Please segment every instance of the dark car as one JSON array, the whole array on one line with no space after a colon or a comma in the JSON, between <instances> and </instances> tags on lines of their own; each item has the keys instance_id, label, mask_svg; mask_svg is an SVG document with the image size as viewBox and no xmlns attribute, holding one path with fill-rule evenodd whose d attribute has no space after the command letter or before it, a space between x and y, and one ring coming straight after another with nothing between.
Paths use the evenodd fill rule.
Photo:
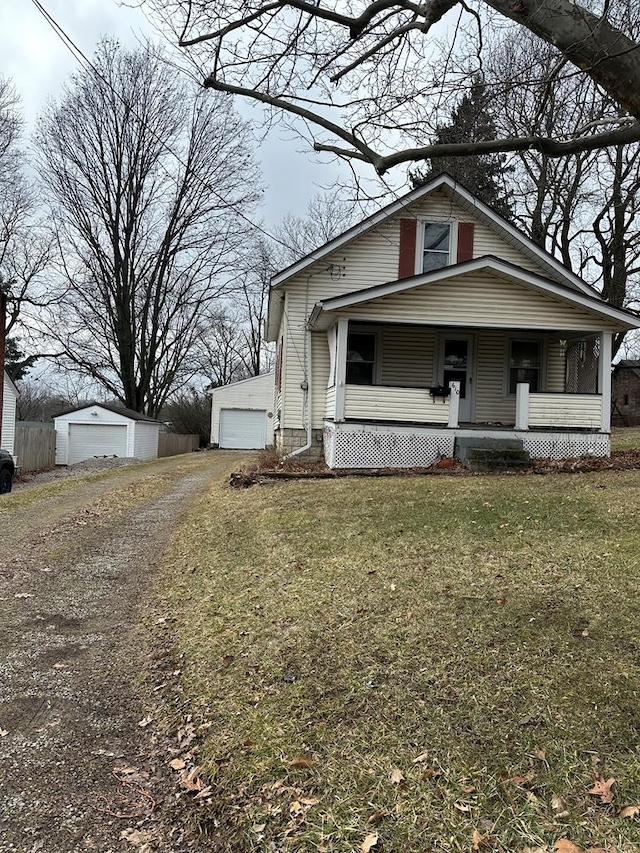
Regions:
<instances>
[{"instance_id":1,"label":"dark car","mask_svg":"<svg viewBox=\"0 0 640 853\"><path fill-rule=\"evenodd\" d=\"M11 492L13 479L15 468L13 458L10 453L4 450L0 449L0 494L5 494Z\"/></svg>"}]
</instances>

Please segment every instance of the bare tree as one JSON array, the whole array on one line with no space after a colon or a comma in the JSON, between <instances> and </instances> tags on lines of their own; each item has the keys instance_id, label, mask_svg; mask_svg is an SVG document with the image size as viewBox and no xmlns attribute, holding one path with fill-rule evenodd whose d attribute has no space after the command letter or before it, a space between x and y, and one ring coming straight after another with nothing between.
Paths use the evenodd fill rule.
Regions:
<instances>
[{"instance_id":1,"label":"bare tree","mask_svg":"<svg viewBox=\"0 0 640 853\"><path fill-rule=\"evenodd\" d=\"M26 161L21 145L22 122L19 98L10 82L0 77L0 285L7 297L7 312L5 328L9 356L20 354L19 360L12 359L10 374L15 380L45 354L39 351L26 356L19 344L17 336L29 336L40 308L49 302L43 278L50 262L51 242L38 219L35 193L26 176Z\"/></svg>"},{"instance_id":2,"label":"bare tree","mask_svg":"<svg viewBox=\"0 0 640 853\"><path fill-rule=\"evenodd\" d=\"M274 231L279 242L274 245L274 262L280 267L285 267L295 262L349 228L356 221L355 207L350 203L329 192L322 194L317 194L308 202L306 215L300 216L288 212Z\"/></svg>"},{"instance_id":3,"label":"bare tree","mask_svg":"<svg viewBox=\"0 0 640 853\"><path fill-rule=\"evenodd\" d=\"M205 86L257 100L271 110L297 118L315 128L314 149L369 163L381 174L399 164L443 156L536 150L552 158L640 140L640 45L630 30L638 14L638 0L582 0L484 0L471 6L464 0L364 0L360 4L318 3L305 0L276 0L260 3L243 0L146 0L165 26L172 26L182 48L191 49L206 68ZM608 94L616 107L596 124L571 137L555 132L479 141L432 145L418 142L425 129L433 126L433 113L449 102L449 107L469 85L470 72L481 71L487 37L498 31L508 34L525 29L555 49L558 69L570 64L574 73L589 77ZM529 81L544 90L546 77ZM472 57L471 65L458 57Z\"/></svg>"},{"instance_id":4,"label":"bare tree","mask_svg":"<svg viewBox=\"0 0 640 853\"><path fill-rule=\"evenodd\" d=\"M93 66L73 77L60 102L46 110L37 130L38 162L48 195L59 258L61 303L49 322L49 335L62 346L68 367L95 380L130 408L155 416L173 390L190 376L189 352L205 331L205 313L219 296L228 292L246 236L246 218L257 198L257 172L252 157L249 129L233 110L230 99L223 95L210 99L186 89L152 46L129 52L105 40L98 47Z\"/></svg>"},{"instance_id":5,"label":"bare tree","mask_svg":"<svg viewBox=\"0 0 640 853\"><path fill-rule=\"evenodd\" d=\"M560 258L564 264L600 289L604 298L617 307L633 307L637 298L636 281L640 265L640 244L638 195L640 191L640 145L633 143L597 151L583 151L570 158L555 160L536 150L519 152L512 159L513 187L519 224L540 245ZM553 128L569 137L577 134L582 126L597 124L612 108L611 100L587 78L577 78L569 66L558 68L556 52L527 32L493 46L484 73L495 82L494 114L504 135L532 135ZM533 78L546 76L548 83L544 91L523 82L534 68ZM621 346L623 336L617 336L615 351Z\"/></svg>"}]
</instances>

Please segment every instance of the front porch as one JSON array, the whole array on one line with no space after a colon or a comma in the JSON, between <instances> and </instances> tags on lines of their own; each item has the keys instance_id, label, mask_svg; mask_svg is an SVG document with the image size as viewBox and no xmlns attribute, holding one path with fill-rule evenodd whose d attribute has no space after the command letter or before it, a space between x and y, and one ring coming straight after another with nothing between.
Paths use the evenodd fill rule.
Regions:
<instances>
[{"instance_id":1,"label":"front porch","mask_svg":"<svg viewBox=\"0 0 640 853\"><path fill-rule=\"evenodd\" d=\"M347 322L342 317L328 335L332 364L324 404L323 439L325 460L330 467L427 467L442 457L455 456L458 441L471 438L516 440L534 458L568 458L585 455L602 456L609 455L611 334L570 331L433 328ZM396 382L406 376L406 384Z\"/></svg>"},{"instance_id":2,"label":"front porch","mask_svg":"<svg viewBox=\"0 0 640 853\"><path fill-rule=\"evenodd\" d=\"M519 441L532 458L564 459L582 456L608 456L610 452L610 437L608 433L565 429L540 429L524 430L511 427L484 424L462 425L455 428L444 425L404 424L377 422L339 422L325 421L323 432L324 454L327 465L332 468L429 467L441 458L456 456L456 444L462 439L486 439Z\"/></svg>"}]
</instances>

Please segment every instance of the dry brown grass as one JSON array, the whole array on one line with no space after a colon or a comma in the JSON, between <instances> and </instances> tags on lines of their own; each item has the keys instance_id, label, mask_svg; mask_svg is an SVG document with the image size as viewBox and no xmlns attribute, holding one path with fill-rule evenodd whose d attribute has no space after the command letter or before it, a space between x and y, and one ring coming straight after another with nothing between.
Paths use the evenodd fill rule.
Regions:
<instances>
[{"instance_id":1,"label":"dry brown grass","mask_svg":"<svg viewBox=\"0 0 640 853\"><path fill-rule=\"evenodd\" d=\"M169 603L176 622L185 707L201 727L199 761L204 761L215 795L198 814L215 835L212 850L354 851L374 831L386 851L522 851L527 847L551 849L558 839L569 838L580 846L632 851L640 844L639 819L619 816L622 808L640 803L640 658L637 581L639 568L638 471L582 475L313 481L281 483L239 491L220 487L205 498L176 537L167 566ZM595 771L615 780L611 805L590 793ZM311 760L308 767L294 764L301 755Z\"/></svg>"}]
</instances>

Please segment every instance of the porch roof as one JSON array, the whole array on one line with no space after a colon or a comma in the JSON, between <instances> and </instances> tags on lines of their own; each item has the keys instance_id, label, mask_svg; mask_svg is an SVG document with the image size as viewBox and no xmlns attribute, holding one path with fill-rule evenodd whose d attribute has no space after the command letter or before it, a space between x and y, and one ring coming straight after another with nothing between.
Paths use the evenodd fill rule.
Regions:
<instances>
[{"instance_id":1,"label":"porch roof","mask_svg":"<svg viewBox=\"0 0 640 853\"><path fill-rule=\"evenodd\" d=\"M333 320L330 313L398 294L406 294L409 299L412 291L424 286L440 284L455 278L465 277L480 273L488 273L505 281L514 283L570 305L603 320L608 330L614 325L617 331L624 331L640 327L640 317L629 312L609 305L597 296L578 292L573 288L528 271L501 259L488 255L433 271L351 292L316 303L309 318L310 329L319 330L328 328Z\"/></svg>"}]
</instances>

